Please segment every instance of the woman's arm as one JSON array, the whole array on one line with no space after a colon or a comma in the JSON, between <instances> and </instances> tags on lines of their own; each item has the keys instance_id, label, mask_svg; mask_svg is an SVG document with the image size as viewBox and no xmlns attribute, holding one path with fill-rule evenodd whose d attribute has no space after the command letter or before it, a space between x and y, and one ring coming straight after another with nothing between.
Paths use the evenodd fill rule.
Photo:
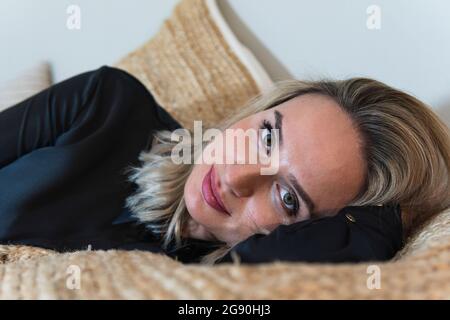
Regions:
<instances>
[{"instance_id":1,"label":"woman's arm","mask_svg":"<svg viewBox=\"0 0 450 320\"><path fill-rule=\"evenodd\" d=\"M313 220L309 220L290 225L281 225L268 235L254 235L238 244L232 249L239 257L242 263L259 263L276 261L329 262L352 262L386 260L392 258L402 245L402 226L399 206L367 206L365 207L347 207L343 209L335 216ZM231 252L218 262L229 262L233 261Z\"/></svg>"},{"instance_id":2,"label":"woman's arm","mask_svg":"<svg viewBox=\"0 0 450 320\"><path fill-rule=\"evenodd\" d=\"M138 80L122 70L106 66L80 74L58 83L23 101L7 109L0 113L0 169L6 166L21 157L37 149L64 143L75 142L82 139L88 132L92 131L95 124L100 126L102 122L106 122L107 114L113 108L115 95L121 95L132 90L137 90L148 94L146 107L152 110L155 120L161 126L168 130L174 130L181 127L165 110L158 105ZM78 133L70 132L70 138L64 133L69 133L69 129Z\"/></svg>"},{"instance_id":3,"label":"woman's arm","mask_svg":"<svg viewBox=\"0 0 450 320\"><path fill-rule=\"evenodd\" d=\"M58 138L65 132L69 130L96 88L95 81L99 73L90 71L79 75L54 85L27 99L7 109L0 113L0 169L6 166L21 157L37 149L55 145Z\"/></svg>"},{"instance_id":4,"label":"woman's arm","mask_svg":"<svg viewBox=\"0 0 450 320\"><path fill-rule=\"evenodd\" d=\"M137 165L139 153L147 146L153 130L165 128L160 118L157 105L152 96L138 80L121 70L105 66L93 71L81 74L59 83L24 101L0 113L0 186L0 242L26 243L35 245L52 243L60 245L69 243L69 238L78 239L97 236L111 226L111 222L122 213L124 200L133 189L124 172L128 165Z\"/></svg>"}]
</instances>

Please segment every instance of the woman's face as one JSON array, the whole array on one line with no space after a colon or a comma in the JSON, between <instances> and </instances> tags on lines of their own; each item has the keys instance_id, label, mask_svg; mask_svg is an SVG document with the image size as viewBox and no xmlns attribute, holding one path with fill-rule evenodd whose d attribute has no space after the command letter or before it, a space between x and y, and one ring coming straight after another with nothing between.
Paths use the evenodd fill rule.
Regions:
<instances>
[{"instance_id":1,"label":"woman's face","mask_svg":"<svg viewBox=\"0 0 450 320\"><path fill-rule=\"evenodd\" d=\"M217 240L233 245L256 233L268 233L281 224L288 224L312 218L335 214L355 197L362 187L366 170L358 134L350 119L331 98L315 94L306 94L287 101L277 106L250 116L235 123L230 129L256 130L259 144L267 146L269 130L259 130L264 122L270 124L275 129L275 122L279 127L279 164L277 173L272 175L261 175L261 168L269 166L260 163L254 164L228 164L224 161L220 164L195 164L185 186L184 193L187 209L190 215L190 222L182 236L207 240ZM209 172L214 190L228 213L223 212L205 199L208 188L202 190L202 182ZM203 150L204 154L217 143L215 139Z\"/></svg>"}]
</instances>

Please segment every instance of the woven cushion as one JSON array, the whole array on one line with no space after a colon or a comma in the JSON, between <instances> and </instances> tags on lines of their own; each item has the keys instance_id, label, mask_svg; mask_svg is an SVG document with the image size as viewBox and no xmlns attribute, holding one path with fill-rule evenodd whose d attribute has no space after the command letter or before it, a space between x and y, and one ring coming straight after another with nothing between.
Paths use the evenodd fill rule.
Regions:
<instances>
[{"instance_id":1,"label":"woven cushion","mask_svg":"<svg viewBox=\"0 0 450 320\"><path fill-rule=\"evenodd\" d=\"M416 234L414 238L394 261L375 263L341 264L276 263L254 265L223 264L216 266L192 265L184 265L164 255L138 251L83 251L61 254L42 249L20 246L0 246L0 299L209 299L450 299L450 237L449 232L450 210L438 216ZM79 290L68 289L67 284L70 267L79 267L81 286ZM367 285L370 273L374 265L380 269L380 289L369 289Z\"/></svg>"},{"instance_id":2,"label":"woven cushion","mask_svg":"<svg viewBox=\"0 0 450 320\"><path fill-rule=\"evenodd\" d=\"M35 65L22 72L13 79L3 84L0 88L0 112L5 109L14 105L39 92L47 88L52 84L51 77L50 68L48 64L44 62Z\"/></svg>"},{"instance_id":3,"label":"woven cushion","mask_svg":"<svg viewBox=\"0 0 450 320\"><path fill-rule=\"evenodd\" d=\"M170 18L166 20L157 34L141 47L119 61L116 66L136 76L149 90L154 96L157 102L167 110L178 121L186 128L193 128L193 120L202 120L205 127L213 126L262 90L268 88L272 83L266 72L249 50L240 43L228 27L216 5L215 0L183 0L175 8Z\"/></svg>"}]
</instances>

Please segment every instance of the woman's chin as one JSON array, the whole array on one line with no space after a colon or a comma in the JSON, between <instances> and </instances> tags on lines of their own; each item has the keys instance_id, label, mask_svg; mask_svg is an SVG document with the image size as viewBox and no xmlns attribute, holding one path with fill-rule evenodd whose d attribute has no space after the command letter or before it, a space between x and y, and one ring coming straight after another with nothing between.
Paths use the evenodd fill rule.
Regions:
<instances>
[{"instance_id":1,"label":"woman's chin","mask_svg":"<svg viewBox=\"0 0 450 320\"><path fill-rule=\"evenodd\" d=\"M185 228L183 232L183 237L189 238L193 238L203 240L207 240L216 241L216 238L213 233L209 231L202 221L204 218L198 216L204 213L200 213L197 209L197 214L194 216L191 215L191 211L188 210L189 214L188 221Z\"/></svg>"}]
</instances>

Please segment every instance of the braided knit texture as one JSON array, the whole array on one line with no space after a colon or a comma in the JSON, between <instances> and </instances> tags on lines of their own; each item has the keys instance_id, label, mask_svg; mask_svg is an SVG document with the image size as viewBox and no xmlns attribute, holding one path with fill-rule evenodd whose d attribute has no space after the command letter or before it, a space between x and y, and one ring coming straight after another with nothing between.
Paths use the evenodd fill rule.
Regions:
<instances>
[{"instance_id":1,"label":"braided knit texture","mask_svg":"<svg viewBox=\"0 0 450 320\"><path fill-rule=\"evenodd\" d=\"M132 74L146 86L159 104L165 108L184 128L193 129L193 120L202 120L204 127L211 127L219 122L245 103L248 99L257 94L259 90L255 81L249 72L229 46L209 13L208 8L204 0L183 0L178 3L171 15L164 23L157 34L148 42L118 62L115 66Z\"/></svg>"}]
</instances>

